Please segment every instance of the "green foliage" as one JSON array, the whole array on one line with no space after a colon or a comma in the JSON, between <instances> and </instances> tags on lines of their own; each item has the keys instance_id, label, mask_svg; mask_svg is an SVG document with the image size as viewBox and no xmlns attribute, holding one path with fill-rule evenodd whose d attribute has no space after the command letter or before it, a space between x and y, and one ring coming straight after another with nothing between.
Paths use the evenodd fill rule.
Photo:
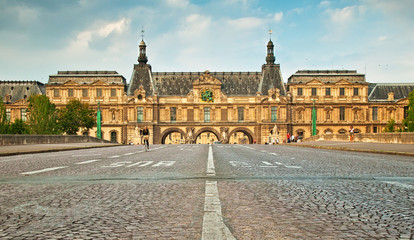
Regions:
<instances>
[{"instance_id":1,"label":"green foliage","mask_svg":"<svg viewBox=\"0 0 414 240\"><path fill-rule=\"evenodd\" d=\"M27 125L24 121L20 119L16 119L10 126L10 128L8 133L11 134L27 134L29 133L29 129Z\"/></svg>"},{"instance_id":2,"label":"green foliage","mask_svg":"<svg viewBox=\"0 0 414 240\"><path fill-rule=\"evenodd\" d=\"M89 129L95 126L96 122L95 115L95 111L88 106L90 105L81 103L79 100L71 100L64 108L60 109L59 114L59 121L62 131L70 135L74 135L78 132L80 128L84 128Z\"/></svg>"},{"instance_id":3,"label":"green foliage","mask_svg":"<svg viewBox=\"0 0 414 240\"><path fill-rule=\"evenodd\" d=\"M388 122L386 127L383 132L395 132L396 128L395 130L395 121L394 119L390 119Z\"/></svg>"},{"instance_id":4,"label":"green foliage","mask_svg":"<svg viewBox=\"0 0 414 240\"><path fill-rule=\"evenodd\" d=\"M408 106L408 115L403 121L403 130L406 132L414 132L414 90L409 94L408 101L409 101Z\"/></svg>"},{"instance_id":5,"label":"green foliage","mask_svg":"<svg viewBox=\"0 0 414 240\"><path fill-rule=\"evenodd\" d=\"M57 111L55 105L51 103L48 97L44 95L35 95L37 96L32 96L28 99L29 105L27 110L28 114L28 121L27 121L29 128L29 132L32 134L60 134L61 132L57 119Z\"/></svg>"},{"instance_id":6,"label":"green foliage","mask_svg":"<svg viewBox=\"0 0 414 240\"><path fill-rule=\"evenodd\" d=\"M2 99L2 97L0 97L0 134L7 134L9 130L10 126L10 122L6 115L6 108Z\"/></svg>"}]
</instances>

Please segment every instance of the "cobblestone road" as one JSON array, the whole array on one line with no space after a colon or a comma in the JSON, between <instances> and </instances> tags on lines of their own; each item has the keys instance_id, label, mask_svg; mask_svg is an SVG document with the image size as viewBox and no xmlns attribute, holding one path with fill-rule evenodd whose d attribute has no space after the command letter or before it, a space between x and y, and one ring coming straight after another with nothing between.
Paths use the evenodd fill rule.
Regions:
<instances>
[{"instance_id":1,"label":"cobblestone road","mask_svg":"<svg viewBox=\"0 0 414 240\"><path fill-rule=\"evenodd\" d=\"M206 211L206 182L217 181L218 200L221 205L220 219L236 239L414 239L414 158L410 157L335 151L284 146L246 145L212 145L212 151L216 175L206 174L209 145L151 145L151 152L144 152L140 146L125 146L51 153L0 157L0 239L200 239L208 230L202 228L210 225L204 224Z\"/></svg>"}]
</instances>

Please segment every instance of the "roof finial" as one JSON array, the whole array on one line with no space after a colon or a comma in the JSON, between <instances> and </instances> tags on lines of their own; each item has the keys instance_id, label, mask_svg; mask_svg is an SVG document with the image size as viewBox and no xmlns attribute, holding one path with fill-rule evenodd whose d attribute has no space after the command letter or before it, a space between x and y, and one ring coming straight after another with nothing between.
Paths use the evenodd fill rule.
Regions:
<instances>
[{"instance_id":1,"label":"roof finial","mask_svg":"<svg viewBox=\"0 0 414 240\"><path fill-rule=\"evenodd\" d=\"M269 39L271 40L272 31L270 27L269 32Z\"/></svg>"},{"instance_id":2,"label":"roof finial","mask_svg":"<svg viewBox=\"0 0 414 240\"><path fill-rule=\"evenodd\" d=\"M142 25L141 36L143 41L144 33L145 32L144 29Z\"/></svg>"}]
</instances>

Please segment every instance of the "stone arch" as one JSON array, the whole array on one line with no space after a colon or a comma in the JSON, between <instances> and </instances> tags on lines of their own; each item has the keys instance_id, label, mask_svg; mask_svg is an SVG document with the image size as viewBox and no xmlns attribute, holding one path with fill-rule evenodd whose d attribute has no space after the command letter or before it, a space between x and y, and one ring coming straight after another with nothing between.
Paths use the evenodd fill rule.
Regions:
<instances>
[{"instance_id":1,"label":"stone arch","mask_svg":"<svg viewBox=\"0 0 414 240\"><path fill-rule=\"evenodd\" d=\"M237 128L236 128L231 131L230 130L229 136L231 136L236 132L241 132L245 133L249 140L249 144L253 144L253 139L254 141L253 136L254 136L253 132L250 132L252 131L248 129L243 127L239 127ZM230 137L229 138L230 140Z\"/></svg>"},{"instance_id":2,"label":"stone arch","mask_svg":"<svg viewBox=\"0 0 414 240\"><path fill-rule=\"evenodd\" d=\"M200 135L205 132L209 132L214 134L217 138L218 139L220 139L220 133L215 129L211 127L205 127L203 128L202 128L195 133L195 141L196 143L197 139L199 136Z\"/></svg>"},{"instance_id":3,"label":"stone arch","mask_svg":"<svg viewBox=\"0 0 414 240\"><path fill-rule=\"evenodd\" d=\"M325 130L324 133L325 134L332 134L335 132L331 129L329 128Z\"/></svg>"},{"instance_id":4,"label":"stone arch","mask_svg":"<svg viewBox=\"0 0 414 240\"><path fill-rule=\"evenodd\" d=\"M161 144L165 144L165 140L166 138L170 133L177 132L181 133L185 138L186 136L186 134L182 129L178 128L169 128L167 129L161 133Z\"/></svg>"}]
</instances>

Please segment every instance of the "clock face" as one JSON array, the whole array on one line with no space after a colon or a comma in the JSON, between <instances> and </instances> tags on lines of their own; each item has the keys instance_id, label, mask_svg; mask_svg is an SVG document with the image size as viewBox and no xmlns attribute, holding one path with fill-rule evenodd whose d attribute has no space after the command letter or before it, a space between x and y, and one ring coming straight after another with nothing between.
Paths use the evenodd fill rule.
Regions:
<instances>
[{"instance_id":1,"label":"clock face","mask_svg":"<svg viewBox=\"0 0 414 240\"><path fill-rule=\"evenodd\" d=\"M204 90L201 94L201 100L204 102L214 102L214 98L213 93L211 90Z\"/></svg>"}]
</instances>

